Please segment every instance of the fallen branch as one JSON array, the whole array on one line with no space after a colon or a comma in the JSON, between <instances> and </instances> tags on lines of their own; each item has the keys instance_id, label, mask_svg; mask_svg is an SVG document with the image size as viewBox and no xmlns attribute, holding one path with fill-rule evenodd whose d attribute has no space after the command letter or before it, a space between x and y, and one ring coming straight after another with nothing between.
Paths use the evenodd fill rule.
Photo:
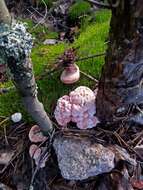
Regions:
<instances>
[{"instance_id":1,"label":"fallen branch","mask_svg":"<svg viewBox=\"0 0 143 190\"><path fill-rule=\"evenodd\" d=\"M46 19L48 13L47 9L47 5L44 0L42 0L43 3L45 7L45 13L44 17L32 28L34 29Z\"/></svg>"},{"instance_id":2,"label":"fallen branch","mask_svg":"<svg viewBox=\"0 0 143 190\"><path fill-rule=\"evenodd\" d=\"M76 59L76 63L77 62L85 60L92 58L104 56L106 55L105 51L104 53L101 53L90 56L85 57Z\"/></svg>"},{"instance_id":3,"label":"fallen branch","mask_svg":"<svg viewBox=\"0 0 143 190\"><path fill-rule=\"evenodd\" d=\"M119 5L120 1L119 0L115 1L117 2L113 4L109 3L111 4L105 3L104 3L94 0L86 0L90 3L93 4L102 8L112 9L113 8L117 8Z\"/></svg>"},{"instance_id":4,"label":"fallen branch","mask_svg":"<svg viewBox=\"0 0 143 190\"><path fill-rule=\"evenodd\" d=\"M80 73L87 77L88 78L92 80L98 84L99 81L90 75L80 70Z\"/></svg>"},{"instance_id":5,"label":"fallen branch","mask_svg":"<svg viewBox=\"0 0 143 190\"><path fill-rule=\"evenodd\" d=\"M30 57L31 50L33 45L33 41L32 37L26 30L25 26L21 23L16 23L12 22L10 28L10 22L11 18L9 14L5 14L9 12L5 4L4 0L1 0L0 3L0 28L2 32L1 31L0 40L1 41L0 48L0 54L2 57L1 62L8 65L9 68L13 78L12 79L22 98L23 103L28 112L38 124L41 129L45 134L49 134L53 129L52 123L44 109L43 104L38 100L37 91L37 87L35 79L33 72L33 69ZM44 16L46 17L47 12Z\"/></svg>"}]
</instances>

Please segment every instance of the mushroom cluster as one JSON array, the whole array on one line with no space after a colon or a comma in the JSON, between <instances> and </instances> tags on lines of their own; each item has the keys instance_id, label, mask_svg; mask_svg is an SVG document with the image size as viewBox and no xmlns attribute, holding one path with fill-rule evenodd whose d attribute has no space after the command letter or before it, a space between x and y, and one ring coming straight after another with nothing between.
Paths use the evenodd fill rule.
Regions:
<instances>
[{"instance_id":1,"label":"mushroom cluster","mask_svg":"<svg viewBox=\"0 0 143 190\"><path fill-rule=\"evenodd\" d=\"M47 159L46 157L42 158L43 152L45 151L45 147L41 147L36 144L32 144L29 149L29 153L30 157L34 159L36 166L40 165L38 166L41 168L45 167L45 162L46 164ZM41 143L46 141L47 139L48 138L44 136L41 131L39 127L40 126L34 125L30 130L29 134L29 138L31 142L36 143Z\"/></svg>"},{"instance_id":2,"label":"mushroom cluster","mask_svg":"<svg viewBox=\"0 0 143 190\"><path fill-rule=\"evenodd\" d=\"M95 91L95 93L90 89L89 88L84 86L80 86L70 93L68 97L68 95L66 95L62 97L58 100L56 108L54 114L57 121L60 126L66 127L67 125L70 121L75 122L78 128L83 129L92 128L96 126L99 121L97 117L95 116L96 110L95 102L96 96L96 92L98 91Z\"/></svg>"}]
</instances>

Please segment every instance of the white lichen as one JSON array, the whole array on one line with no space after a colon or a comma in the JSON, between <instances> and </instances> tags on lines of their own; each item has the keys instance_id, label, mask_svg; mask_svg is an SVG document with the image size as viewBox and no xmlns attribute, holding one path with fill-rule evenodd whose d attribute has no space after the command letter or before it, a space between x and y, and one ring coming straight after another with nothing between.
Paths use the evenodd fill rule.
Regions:
<instances>
[{"instance_id":1,"label":"white lichen","mask_svg":"<svg viewBox=\"0 0 143 190\"><path fill-rule=\"evenodd\" d=\"M6 61L10 58L14 58L15 59L17 64L21 64L25 58L29 56L30 55L33 44L33 39L31 34L26 31L26 25L20 22L19 23L15 23L13 22L10 27L8 25L4 24L0 24L0 64L3 64L8 62Z\"/></svg>"}]
</instances>

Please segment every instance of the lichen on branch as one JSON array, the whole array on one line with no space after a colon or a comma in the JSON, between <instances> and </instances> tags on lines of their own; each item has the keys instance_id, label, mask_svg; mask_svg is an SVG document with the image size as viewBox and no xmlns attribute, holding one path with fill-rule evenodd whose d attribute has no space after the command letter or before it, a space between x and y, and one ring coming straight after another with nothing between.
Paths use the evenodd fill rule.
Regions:
<instances>
[{"instance_id":1,"label":"lichen on branch","mask_svg":"<svg viewBox=\"0 0 143 190\"><path fill-rule=\"evenodd\" d=\"M33 44L33 39L31 34L26 31L26 25L20 22L16 23L12 22L11 26L8 25L3 23L0 24L0 64L3 64L8 62L6 61L10 58L14 58L16 63L16 64L20 64L30 55Z\"/></svg>"}]
</instances>

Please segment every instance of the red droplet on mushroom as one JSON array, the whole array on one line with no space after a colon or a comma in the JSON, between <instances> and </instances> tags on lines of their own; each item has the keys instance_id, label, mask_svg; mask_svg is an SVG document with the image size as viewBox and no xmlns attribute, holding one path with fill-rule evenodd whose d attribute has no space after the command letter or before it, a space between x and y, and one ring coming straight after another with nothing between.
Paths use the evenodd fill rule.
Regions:
<instances>
[{"instance_id":1,"label":"red droplet on mushroom","mask_svg":"<svg viewBox=\"0 0 143 190\"><path fill-rule=\"evenodd\" d=\"M41 142L42 142L46 140L48 138L44 136L39 127L40 126L35 125L33 126L32 127L29 132L29 138L31 142L36 142L34 143Z\"/></svg>"}]
</instances>

